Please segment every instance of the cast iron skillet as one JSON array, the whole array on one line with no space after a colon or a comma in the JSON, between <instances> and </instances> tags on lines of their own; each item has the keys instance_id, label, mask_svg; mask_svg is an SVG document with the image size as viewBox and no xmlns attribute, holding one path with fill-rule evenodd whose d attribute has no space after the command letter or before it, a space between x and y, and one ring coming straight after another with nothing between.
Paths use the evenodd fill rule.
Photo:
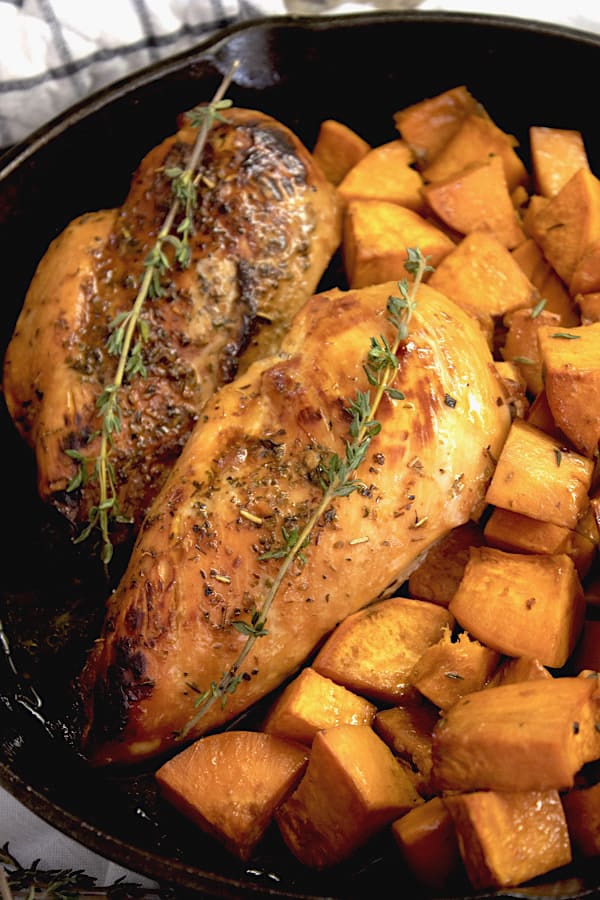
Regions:
<instances>
[{"instance_id":1,"label":"cast iron skillet","mask_svg":"<svg viewBox=\"0 0 600 900\"><path fill-rule=\"evenodd\" d=\"M592 168L600 173L600 124L590 78L600 69L600 37L500 17L418 13L376 13L333 18L269 19L228 30L196 50L149 69L80 104L4 156L0 173L0 244L3 262L1 333L3 354L34 269L50 240L78 213L118 204L124 196L133 170L144 153L175 128L176 114L210 98L234 58L242 61L229 95L237 105L261 109L283 120L311 147L322 118L340 118L374 144L397 137L391 116L396 109L464 82L500 125L519 139L524 160L528 164L528 125L535 124L578 129L584 133ZM0 781L25 804L62 831L101 854L167 884L207 897L342 898L424 896L405 873L393 848L383 839L334 872L319 875L301 870L273 832L250 867L241 865L156 799L151 771L113 772L90 770L73 745L75 714L69 685L98 629L108 589L99 568L69 542L60 525L37 501L34 468L2 405L1 418L4 535L0 585ZM598 896L600 867L580 863L503 896ZM450 887L445 896L470 896L468 884ZM330 283L341 279L335 261L324 279Z\"/></svg>"}]
</instances>

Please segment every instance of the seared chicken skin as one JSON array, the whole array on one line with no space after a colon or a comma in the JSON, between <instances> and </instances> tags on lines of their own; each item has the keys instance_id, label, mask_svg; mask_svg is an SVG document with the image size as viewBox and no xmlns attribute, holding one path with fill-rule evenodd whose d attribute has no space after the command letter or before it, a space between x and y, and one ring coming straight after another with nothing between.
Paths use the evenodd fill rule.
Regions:
<instances>
[{"instance_id":1,"label":"seared chicken skin","mask_svg":"<svg viewBox=\"0 0 600 900\"><path fill-rule=\"evenodd\" d=\"M204 149L189 267L172 267L163 283L164 295L146 302L141 315L148 324L148 339L142 350L147 374L132 377L118 394L122 425L111 458L118 484L118 508L137 527L188 437L208 397L236 374L240 353L245 349L247 360L275 349L295 312L314 290L340 239L340 218L335 192L300 141L282 124L259 112L231 108L226 122L213 125ZM105 386L113 383L118 358L106 352L110 322L132 306L148 255L171 204L171 179L165 171L184 166L198 132L186 126L151 151L141 163L122 208L84 215L72 222L50 246L34 276L5 358L3 386L8 409L19 431L36 453L39 494L57 507L78 530L88 521L90 510L98 501L98 486L92 478L80 489L67 491L78 465L65 451L77 451L93 462L98 453L101 422L96 404Z\"/></svg>"},{"instance_id":2,"label":"seared chicken skin","mask_svg":"<svg viewBox=\"0 0 600 900\"><path fill-rule=\"evenodd\" d=\"M251 620L279 569L281 559L262 557L282 545L282 532L304 524L323 496L316 472L333 450L343 456L349 433L348 401L369 388L363 368L372 336L393 337L385 302L398 288L392 283L345 292L335 290L314 296L297 315L278 355L254 363L245 374L215 393L147 517L120 585L109 599L103 633L92 648L80 680L86 719L84 749L95 764L132 763L174 749L194 714L194 699L231 668L247 639L232 623ZM400 347L396 385L406 396L405 401L384 397L377 416L382 425L357 473L365 488L335 500L313 530L303 566L297 561L282 583L268 615L266 635L258 638L244 663L241 682L224 705L216 701L187 735L187 739L223 725L290 677L341 619L377 598L391 595L436 540L477 513L510 424L510 412L485 339L476 322L437 291L422 285L406 343Z\"/></svg>"}]
</instances>

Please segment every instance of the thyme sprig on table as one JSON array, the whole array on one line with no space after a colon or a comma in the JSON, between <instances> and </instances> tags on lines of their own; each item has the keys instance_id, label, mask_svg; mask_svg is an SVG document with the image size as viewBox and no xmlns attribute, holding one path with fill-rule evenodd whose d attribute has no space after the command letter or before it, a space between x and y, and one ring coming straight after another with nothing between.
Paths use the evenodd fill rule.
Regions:
<instances>
[{"instance_id":1,"label":"thyme sprig on table","mask_svg":"<svg viewBox=\"0 0 600 900\"><path fill-rule=\"evenodd\" d=\"M393 400L405 400L403 392L393 386L399 365L397 351L408 336L410 319L416 307L416 296L425 273L433 270L419 248L408 248L405 269L414 277L411 283L406 278L398 282L399 296L389 296L387 303L387 318L396 331L391 342L383 335L378 338L372 337L364 369L369 385L375 392L357 390L355 398L349 401L347 411L351 417L349 432L350 439L346 440L344 456L332 452L325 464L319 464L317 478L322 490L322 497L302 527L282 531L283 542L281 546L262 554L261 560L278 559L282 561L260 608L255 609L249 622L233 622L232 626L246 636L246 642L232 666L223 674L219 682L212 682L208 689L198 695L195 701L196 712L182 729L181 736L185 737L214 703L220 699L224 707L229 694L234 693L244 676L242 666L258 638L268 635L267 620L271 607L285 577L296 560L303 566L306 559L304 551L309 544L313 530L334 499L346 497L366 486L357 476L357 470L365 458L372 440L381 431L381 424L376 418L378 409L385 394Z\"/></svg>"},{"instance_id":2,"label":"thyme sprig on table","mask_svg":"<svg viewBox=\"0 0 600 900\"><path fill-rule=\"evenodd\" d=\"M90 509L87 525L75 539L76 544L86 540L94 530L99 529L102 542L102 561L106 567L112 558L113 548L110 533L110 523L128 521L120 515L118 504L117 477L111 458L115 436L121 429L119 394L125 382L137 375L146 377L143 349L149 338L149 324L141 315L145 302L164 295L163 278L175 265L185 269L191 262L190 240L193 230L193 214L198 202L197 191L202 174L201 157L210 130L215 122L224 120L220 112L231 105L231 100L223 99L239 63L235 60L209 104L197 107L188 114L189 123L199 130L186 166L165 169L166 176L171 179L172 202L154 243L144 260L144 272L131 308L117 315L110 324L106 348L109 355L118 359L113 381L106 385L97 399L96 405L101 421L100 429L90 436L89 441L101 438L97 458L91 459L77 450L64 451L79 465L77 471L67 486L69 492L84 486L90 478L98 483L98 503Z\"/></svg>"},{"instance_id":3,"label":"thyme sprig on table","mask_svg":"<svg viewBox=\"0 0 600 900\"><path fill-rule=\"evenodd\" d=\"M28 866L23 866L9 850L9 844L5 843L0 849L0 900L16 900L21 897L27 900L76 900L76 898L106 898L106 900L124 900L141 899L156 896L165 900L172 900L174 894L172 890L160 888L152 889L135 882L130 882L120 878L111 884L102 886L98 885L96 878L79 869L42 869L38 859Z\"/></svg>"}]
</instances>

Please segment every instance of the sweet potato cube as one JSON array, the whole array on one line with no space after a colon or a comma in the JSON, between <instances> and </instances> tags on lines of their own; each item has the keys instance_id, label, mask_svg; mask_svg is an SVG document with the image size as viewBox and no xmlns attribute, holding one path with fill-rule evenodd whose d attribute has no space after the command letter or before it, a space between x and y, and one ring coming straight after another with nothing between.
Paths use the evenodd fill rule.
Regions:
<instances>
[{"instance_id":1,"label":"sweet potato cube","mask_svg":"<svg viewBox=\"0 0 600 900\"><path fill-rule=\"evenodd\" d=\"M570 529L547 522L534 519L515 512L497 507L492 512L484 527L485 540L489 546L508 552L540 554L553 554L566 552Z\"/></svg>"},{"instance_id":2,"label":"sweet potato cube","mask_svg":"<svg viewBox=\"0 0 600 900\"><path fill-rule=\"evenodd\" d=\"M574 296L577 294L586 294L600 291L600 239L596 239L589 244L584 250L576 266L572 277L569 286L570 293Z\"/></svg>"},{"instance_id":3,"label":"sweet potato cube","mask_svg":"<svg viewBox=\"0 0 600 900\"><path fill-rule=\"evenodd\" d=\"M504 316L503 323L507 329L502 350L503 359L516 362L525 379L528 389L533 395L537 395L543 388L542 366L538 343L538 329L543 325L553 326L556 330L560 325L560 316L544 310L534 316L531 309L517 309Z\"/></svg>"},{"instance_id":4,"label":"sweet potato cube","mask_svg":"<svg viewBox=\"0 0 600 900\"><path fill-rule=\"evenodd\" d=\"M511 191L511 201L514 207L518 212L519 216L523 216L524 209L527 205L529 201L529 194L527 188L522 184L519 185Z\"/></svg>"},{"instance_id":5,"label":"sweet potato cube","mask_svg":"<svg viewBox=\"0 0 600 900\"><path fill-rule=\"evenodd\" d=\"M598 400L600 389L600 322L589 325L566 329L556 329L546 326L539 329L540 352L545 371L545 389L549 405L558 426L577 449L586 456L593 457L597 452L600 439L600 404Z\"/></svg>"},{"instance_id":6,"label":"sweet potato cube","mask_svg":"<svg viewBox=\"0 0 600 900\"><path fill-rule=\"evenodd\" d=\"M549 199L537 194L530 195L529 201L525 209L521 211L521 217L523 230L528 239L532 238L532 226L535 218L540 210L547 205Z\"/></svg>"},{"instance_id":7,"label":"sweet potato cube","mask_svg":"<svg viewBox=\"0 0 600 900\"><path fill-rule=\"evenodd\" d=\"M248 859L271 823L275 809L300 781L307 764L308 750L299 745L271 735L247 731L227 731L202 738L162 765L156 772L158 787L163 797L204 831L216 838L233 854L244 860Z\"/></svg>"},{"instance_id":8,"label":"sweet potato cube","mask_svg":"<svg viewBox=\"0 0 600 900\"><path fill-rule=\"evenodd\" d=\"M462 235L467 235L479 230L492 233L500 243L509 249L516 247L525 237L513 206L501 159L496 156L484 162L471 164L460 172L444 180L423 186L422 193L429 206L444 223Z\"/></svg>"},{"instance_id":9,"label":"sweet potato cube","mask_svg":"<svg viewBox=\"0 0 600 900\"><path fill-rule=\"evenodd\" d=\"M422 170L423 179L427 182L436 182L450 177L472 163L486 161L492 156L497 156L501 159L509 191L514 191L516 187L525 183L528 177L525 166L515 151L516 140L504 132L488 118L473 113L464 117L458 129L441 149L433 161Z\"/></svg>"},{"instance_id":10,"label":"sweet potato cube","mask_svg":"<svg viewBox=\"0 0 600 900\"><path fill-rule=\"evenodd\" d=\"M600 782L591 786L573 789L561 796L572 846L575 852L585 857L592 857L600 855Z\"/></svg>"},{"instance_id":11,"label":"sweet potato cube","mask_svg":"<svg viewBox=\"0 0 600 900\"><path fill-rule=\"evenodd\" d=\"M459 699L469 693L483 688L493 675L500 662L500 654L470 637L467 633L461 633L454 640L449 629L437 643L426 649L413 669L411 676L412 683L425 697L442 710L448 709Z\"/></svg>"},{"instance_id":12,"label":"sweet potato cube","mask_svg":"<svg viewBox=\"0 0 600 900\"><path fill-rule=\"evenodd\" d=\"M580 311L581 325L588 325L593 323L600 322L600 291L581 294L577 294L575 298L578 307Z\"/></svg>"},{"instance_id":13,"label":"sweet potato cube","mask_svg":"<svg viewBox=\"0 0 600 900\"><path fill-rule=\"evenodd\" d=\"M426 601L399 597L393 597L373 604L347 617L330 635L311 665L317 672L354 692L383 703L396 704L405 695L412 692L409 677L411 670L425 648L439 639L445 627L452 626L453 618L446 609Z\"/></svg>"},{"instance_id":14,"label":"sweet potato cube","mask_svg":"<svg viewBox=\"0 0 600 900\"><path fill-rule=\"evenodd\" d=\"M429 284L460 305L480 310L494 317L525 307L533 307L541 297L504 245L490 232L476 231L464 238L440 263L429 279Z\"/></svg>"},{"instance_id":15,"label":"sweet potato cube","mask_svg":"<svg viewBox=\"0 0 600 900\"><path fill-rule=\"evenodd\" d=\"M396 280L406 277L405 263L407 247L419 247L434 268L455 247L454 242L436 226L411 209L383 200L354 200L349 203L344 219L343 236L343 255L346 277L351 288L358 288L372 284Z\"/></svg>"},{"instance_id":16,"label":"sweet potato cube","mask_svg":"<svg viewBox=\"0 0 600 900\"><path fill-rule=\"evenodd\" d=\"M401 706L385 709L378 712L373 722L373 727L376 732L392 750L395 755L407 760L428 780L431 771L432 761L431 754L432 734L439 717L439 710L423 697L417 695L416 699L406 699Z\"/></svg>"},{"instance_id":17,"label":"sweet potato cube","mask_svg":"<svg viewBox=\"0 0 600 900\"><path fill-rule=\"evenodd\" d=\"M556 424L549 406L545 390L542 390L534 399L525 417L527 422L532 426L554 438L561 446L565 446L568 442L565 435L562 433Z\"/></svg>"},{"instance_id":18,"label":"sweet potato cube","mask_svg":"<svg viewBox=\"0 0 600 900\"><path fill-rule=\"evenodd\" d=\"M486 116L485 112L481 106L469 92L465 86L461 85L434 96L420 101L396 112L393 118L397 129L403 138L413 151L418 162L423 165L431 161L459 128L464 117L472 113Z\"/></svg>"},{"instance_id":19,"label":"sweet potato cube","mask_svg":"<svg viewBox=\"0 0 600 900\"><path fill-rule=\"evenodd\" d=\"M509 656L533 656L552 669L564 666L580 634L585 614L583 591L573 561L566 554L547 555L513 554L487 547L473 548L462 580L449 608L463 628L488 647Z\"/></svg>"},{"instance_id":20,"label":"sweet potato cube","mask_svg":"<svg viewBox=\"0 0 600 900\"><path fill-rule=\"evenodd\" d=\"M582 168L576 172L554 197L542 207L529 224L530 235L536 240L544 255L564 282L569 285L579 262L586 248L594 241L600 238L600 182L589 170Z\"/></svg>"},{"instance_id":21,"label":"sweet potato cube","mask_svg":"<svg viewBox=\"0 0 600 900\"><path fill-rule=\"evenodd\" d=\"M531 126L529 133L532 166L537 193L550 198L556 195L577 171L590 168L581 132L575 130L536 126Z\"/></svg>"},{"instance_id":22,"label":"sweet potato cube","mask_svg":"<svg viewBox=\"0 0 600 900\"><path fill-rule=\"evenodd\" d=\"M600 545L600 488L596 488L595 493L590 495L589 504L586 510L580 518L574 530L596 546Z\"/></svg>"},{"instance_id":23,"label":"sweet potato cube","mask_svg":"<svg viewBox=\"0 0 600 900\"><path fill-rule=\"evenodd\" d=\"M497 507L492 512L484 528L485 539L488 545L508 552L542 554L553 554L564 553L570 556L574 563L581 580L588 573L594 550L593 541L571 529L535 519Z\"/></svg>"},{"instance_id":24,"label":"sweet potato cube","mask_svg":"<svg viewBox=\"0 0 600 900\"><path fill-rule=\"evenodd\" d=\"M528 278L546 302L545 310L557 314L560 318L561 324L568 327L579 324L579 312L565 285L544 257L539 247L532 238L527 238L524 242L517 246L512 252L513 257Z\"/></svg>"},{"instance_id":25,"label":"sweet potato cube","mask_svg":"<svg viewBox=\"0 0 600 900\"><path fill-rule=\"evenodd\" d=\"M572 787L576 774L584 764L596 758L598 734L595 727L597 704L594 698L595 685L592 679L557 677L485 688L470 694L460 700L444 714L434 729L432 751L434 783L440 791L461 791L494 790L501 791L560 790Z\"/></svg>"},{"instance_id":26,"label":"sweet potato cube","mask_svg":"<svg viewBox=\"0 0 600 900\"><path fill-rule=\"evenodd\" d=\"M342 724L350 724L363 725L371 723L377 711L376 707L364 698L352 693L342 686L321 675L310 667L306 667L300 673L283 691L269 712L262 726L263 731L305 744L310 745L317 731Z\"/></svg>"},{"instance_id":27,"label":"sweet potato cube","mask_svg":"<svg viewBox=\"0 0 600 900\"><path fill-rule=\"evenodd\" d=\"M504 660L499 667L489 683L489 687L499 686L505 684L512 684L543 679L549 679L553 677L549 670L545 667L536 658L523 656L521 657L509 658Z\"/></svg>"},{"instance_id":28,"label":"sweet potato cube","mask_svg":"<svg viewBox=\"0 0 600 900\"><path fill-rule=\"evenodd\" d=\"M302 863L312 868L320 869L339 863L397 818L421 802L409 778L390 750L369 726L342 725L318 732L314 740L306 773L295 791L278 809L275 816L284 840L289 848Z\"/></svg>"},{"instance_id":29,"label":"sweet potato cube","mask_svg":"<svg viewBox=\"0 0 600 900\"><path fill-rule=\"evenodd\" d=\"M327 179L335 185L339 184L354 165L371 150L371 145L352 129L343 123L333 119L327 119L321 123L315 144L313 148L313 156L320 165Z\"/></svg>"},{"instance_id":30,"label":"sweet potato cube","mask_svg":"<svg viewBox=\"0 0 600 900\"><path fill-rule=\"evenodd\" d=\"M423 199L421 194L422 182L421 176L412 165L413 155L407 144L399 139L372 148L362 159L357 162L340 183L338 187L339 194L345 203L358 199L384 200L397 203L408 208L418 210L423 209Z\"/></svg>"},{"instance_id":31,"label":"sweet potato cube","mask_svg":"<svg viewBox=\"0 0 600 900\"><path fill-rule=\"evenodd\" d=\"M581 580L585 581L593 566L596 560L598 549L598 544L591 541L577 530L574 530L570 532L565 552L572 558Z\"/></svg>"},{"instance_id":32,"label":"sweet potato cube","mask_svg":"<svg viewBox=\"0 0 600 900\"><path fill-rule=\"evenodd\" d=\"M395 841L407 866L418 882L433 889L447 888L449 884L463 869L456 833L452 817L444 801L439 797L434 797L406 813L404 816L392 823L391 830Z\"/></svg>"},{"instance_id":33,"label":"sweet potato cube","mask_svg":"<svg viewBox=\"0 0 600 900\"><path fill-rule=\"evenodd\" d=\"M469 547L474 546L481 546L484 542L482 530L475 522L470 521L453 529L430 549L424 559L409 577L409 591L412 597L430 601L447 608L462 578L469 555Z\"/></svg>"},{"instance_id":34,"label":"sweet potato cube","mask_svg":"<svg viewBox=\"0 0 600 900\"><path fill-rule=\"evenodd\" d=\"M489 791L458 795L448 798L447 805L455 826L460 852L469 879L473 887L478 890L515 886L570 862L572 857L569 836L565 817L558 791L501 792Z\"/></svg>"},{"instance_id":35,"label":"sweet potato cube","mask_svg":"<svg viewBox=\"0 0 600 900\"><path fill-rule=\"evenodd\" d=\"M558 525L574 528L587 507L593 469L592 461L577 453L570 451L553 438L524 421L518 419L513 421L486 495L486 500L490 504Z\"/></svg>"}]
</instances>

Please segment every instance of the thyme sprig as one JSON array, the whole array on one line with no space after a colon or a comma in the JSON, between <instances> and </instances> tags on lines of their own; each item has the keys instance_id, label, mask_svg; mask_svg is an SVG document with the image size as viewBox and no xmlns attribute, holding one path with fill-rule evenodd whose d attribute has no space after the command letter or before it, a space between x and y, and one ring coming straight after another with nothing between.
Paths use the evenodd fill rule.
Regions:
<instances>
[{"instance_id":1,"label":"thyme sprig","mask_svg":"<svg viewBox=\"0 0 600 900\"><path fill-rule=\"evenodd\" d=\"M219 682L212 682L208 689L199 694L195 701L196 711L179 734L184 738L218 699L224 707L228 696L234 693L244 676L242 666L257 640L268 635L267 620L273 603L287 574L296 560L303 566L306 559L304 549L308 546L313 530L334 499L345 497L366 486L357 476L357 471L366 456L371 441L381 430L381 424L375 417L385 394L393 400L405 400L404 393L393 386L399 365L397 354L399 347L408 337L410 320L416 307L416 296L425 273L434 271L418 248L408 248L405 269L414 277L411 283L406 278L398 282L399 296L389 296L387 303L387 319L396 331L391 343L384 335L371 339L364 370L370 387L375 392L358 390L346 409L351 418L344 456L332 452L326 463L320 464L317 475L323 495L302 528L282 529L283 544L261 555L260 560L281 559L281 564L267 592L261 607L254 610L250 622L234 622L232 626L246 636L246 642L232 666L224 672Z\"/></svg>"},{"instance_id":2,"label":"thyme sprig","mask_svg":"<svg viewBox=\"0 0 600 900\"><path fill-rule=\"evenodd\" d=\"M146 898L153 895L169 900L174 896L170 889L156 888L147 888L138 883L125 881L122 877L111 884L102 886L98 885L96 878L79 869L41 869L39 860L35 860L30 866L23 866L9 850L9 844L5 843L0 849L0 900L15 900L22 897L28 900L73 900L77 898L99 897L108 900L131 900L131 898Z\"/></svg>"},{"instance_id":3,"label":"thyme sprig","mask_svg":"<svg viewBox=\"0 0 600 900\"><path fill-rule=\"evenodd\" d=\"M107 567L114 553L110 533L111 521L119 522L128 521L121 516L118 504L117 477L111 458L115 437L121 430L119 395L124 383L136 376L145 377L147 373L143 358L143 349L150 336L150 326L141 314L147 299L156 299L164 295L164 277L176 263L180 268L188 267L191 259L190 240L193 230L193 214L197 204L197 187L202 175L201 156L210 130L215 122L224 120L221 111L231 105L231 100L223 99L239 63L235 60L209 104L197 107L187 115L191 125L198 128L198 133L185 168L171 167L164 171L171 180L171 205L155 240L144 261L144 272L131 308L115 317L110 324L106 347L109 355L118 358L113 381L106 385L97 399L96 406L101 422L100 429L90 436L89 441L101 438L98 456L93 460L76 450L65 451L79 466L67 487L69 492L85 485L91 477L97 482L99 501L90 510L87 525L75 539L76 543L86 540L94 530L99 529L102 542L102 561Z\"/></svg>"}]
</instances>

